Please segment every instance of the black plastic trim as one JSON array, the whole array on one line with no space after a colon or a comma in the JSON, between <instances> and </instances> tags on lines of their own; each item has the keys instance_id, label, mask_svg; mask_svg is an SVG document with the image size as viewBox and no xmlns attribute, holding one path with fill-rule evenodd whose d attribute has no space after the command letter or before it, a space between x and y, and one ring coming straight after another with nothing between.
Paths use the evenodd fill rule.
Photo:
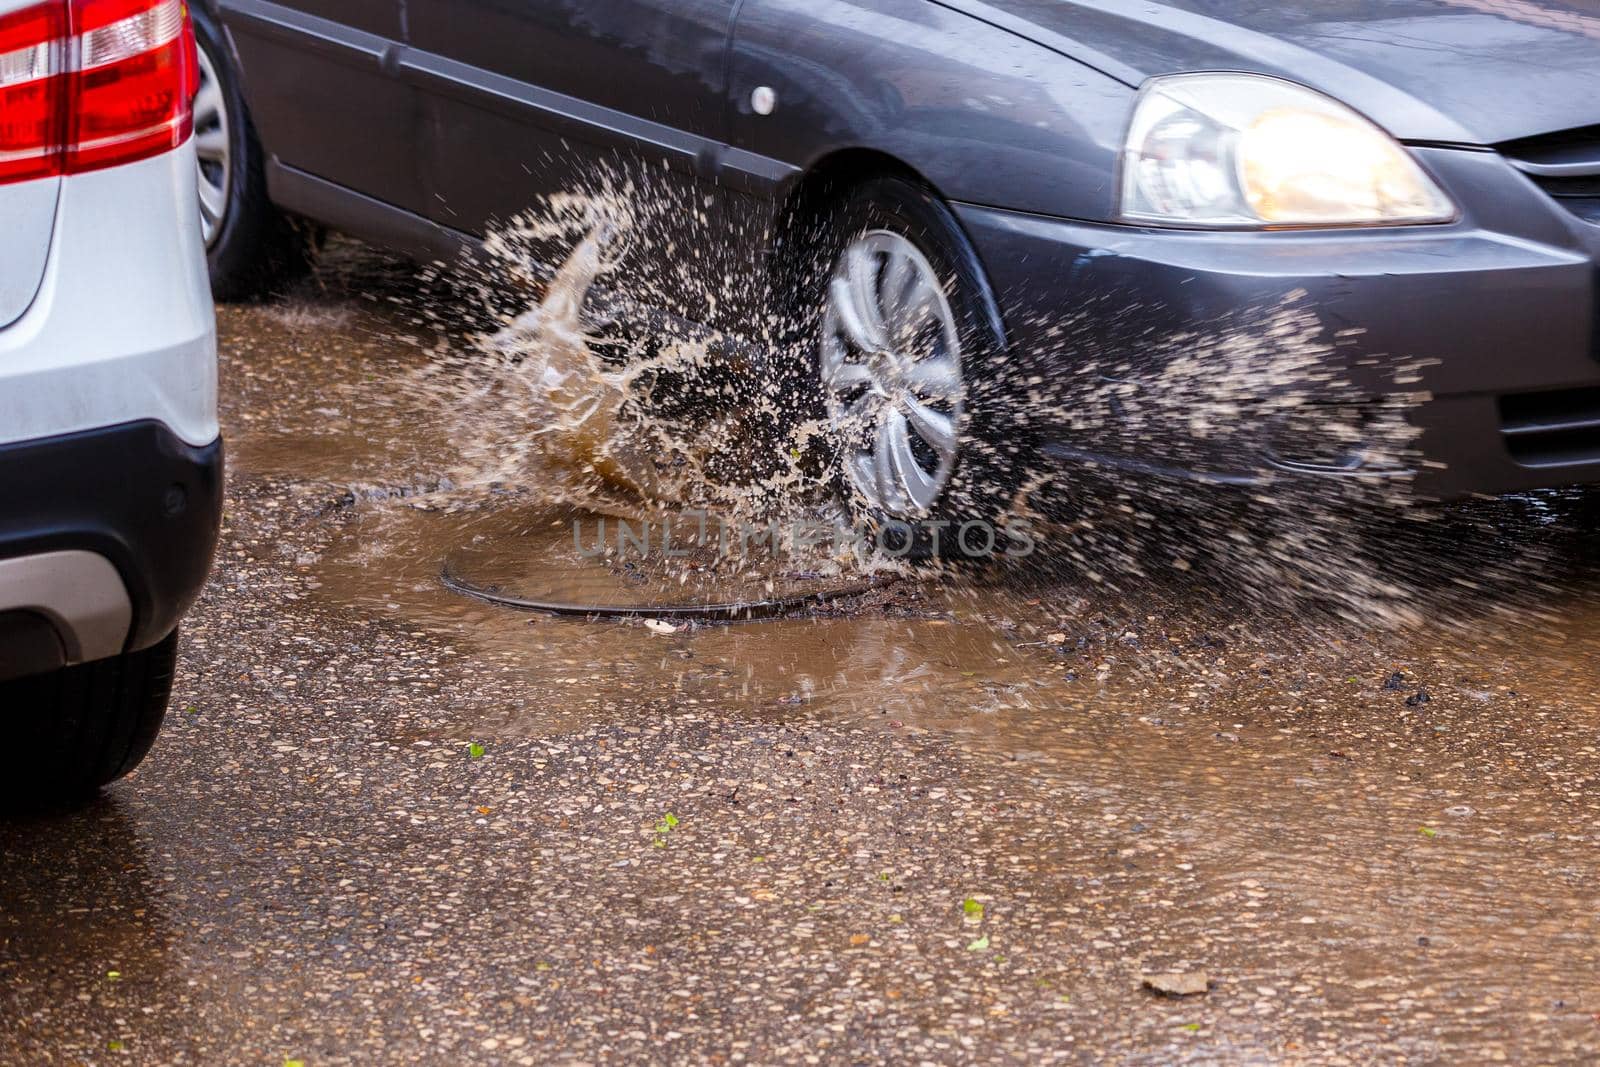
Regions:
<instances>
[{"instance_id":1,"label":"black plastic trim","mask_svg":"<svg viewBox=\"0 0 1600 1067\"><path fill-rule=\"evenodd\" d=\"M337 229L359 235L362 239L421 261L451 263L463 256L475 255L482 247L481 240L463 232L451 229L397 206L382 201L288 165L274 158L265 165L270 199L281 208Z\"/></svg>"},{"instance_id":2,"label":"black plastic trim","mask_svg":"<svg viewBox=\"0 0 1600 1067\"><path fill-rule=\"evenodd\" d=\"M186 444L161 423L148 420L50 438L0 445L0 560L55 550L79 549L97 552L111 561L126 582L133 609L133 622L125 652L147 648L170 634L204 585L219 535L224 481L223 445L220 439L200 448Z\"/></svg>"}]
</instances>

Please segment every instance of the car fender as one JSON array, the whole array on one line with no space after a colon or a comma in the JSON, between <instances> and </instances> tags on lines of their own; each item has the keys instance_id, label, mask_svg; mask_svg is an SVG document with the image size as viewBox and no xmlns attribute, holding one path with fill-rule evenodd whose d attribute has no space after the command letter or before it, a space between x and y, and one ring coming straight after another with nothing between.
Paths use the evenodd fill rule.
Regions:
<instances>
[{"instance_id":1,"label":"car fender","mask_svg":"<svg viewBox=\"0 0 1600 1067\"><path fill-rule=\"evenodd\" d=\"M812 166L843 150L866 148L891 157L927 180L947 199L1086 220L1109 220L1113 212L1115 164L1135 90L1117 79L1012 32L927 0L744 0L730 46L728 84L730 153L724 163L745 187L778 201ZM758 113L751 100L762 86L776 99L768 114Z\"/></svg>"}]
</instances>

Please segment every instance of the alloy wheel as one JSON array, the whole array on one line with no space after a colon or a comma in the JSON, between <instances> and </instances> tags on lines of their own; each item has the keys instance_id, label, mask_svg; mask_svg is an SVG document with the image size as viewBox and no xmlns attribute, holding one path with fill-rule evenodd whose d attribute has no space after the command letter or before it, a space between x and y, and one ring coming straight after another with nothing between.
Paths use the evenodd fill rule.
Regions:
<instances>
[{"instance_id":1,"label":"alloy wheel","mask_svg":"<svg viewBox=\"0 0 1600 1067\"><path fill-rule=\"evenodd\" d=\"M232 160L229 117L223 87L218 77L216 66L204 45L198 47L199 85L194 102L194 142L197 159L197 178L202 232L206 247L210 249L221 231L228 207Z\"/></svg>"},{"instance_id":2,"label":"alloy wheel","mask_svg":"<svg viewBox=\"0 0 1600 1067\"><path fill-rule=\"evenodd\" d=\"M872 230L854 239L841 254L829 283L822 331L819 367L827 414L840 442L846 479L871 509L900 519L925 516L949 483L955 469L963 417L964 390L960 337L949 301L933 265L909 239L888 230Z\"/></svg>"}]
</instances>

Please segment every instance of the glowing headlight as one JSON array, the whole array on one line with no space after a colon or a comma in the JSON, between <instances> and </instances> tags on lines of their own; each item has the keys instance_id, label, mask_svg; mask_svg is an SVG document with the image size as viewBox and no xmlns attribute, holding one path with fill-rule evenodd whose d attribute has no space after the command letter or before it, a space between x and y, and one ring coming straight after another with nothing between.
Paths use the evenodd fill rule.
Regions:
<instances>
[{"instance_id":1,"label":"glowing headlight","mask_svg":"<svg viewBox=\"0 0 1600 1067\"><path fill-rule=\"evenodd\" d=\"M1138 99L1123 155L1119 216L1128 221L1196 227L1326 226L1444 222L1455 218L1455 206L1399 143L1378 127L1345 106L1308 88L1264 75L1201 72L1152 79Z\"/></svg>"}]
</instances>

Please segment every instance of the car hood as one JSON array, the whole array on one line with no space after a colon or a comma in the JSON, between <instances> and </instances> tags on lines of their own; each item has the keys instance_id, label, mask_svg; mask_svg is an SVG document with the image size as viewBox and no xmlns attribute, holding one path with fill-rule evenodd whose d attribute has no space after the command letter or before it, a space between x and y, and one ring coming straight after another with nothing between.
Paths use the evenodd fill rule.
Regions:
<instances>
[{"instance_id":1,"label":"car hood","mask_svg":"<svg viewBox=\"0 0 1600 1067\"><path fill-rule=\"evenodd\" d=\"M1278 75L1319 89L1367 114L1403 140L1487 144L1600 123L1600 6L1589 0L1133 0L943 0L1136 85L1154 74L1228 68Z\"/></svg>"}]
</instances>

